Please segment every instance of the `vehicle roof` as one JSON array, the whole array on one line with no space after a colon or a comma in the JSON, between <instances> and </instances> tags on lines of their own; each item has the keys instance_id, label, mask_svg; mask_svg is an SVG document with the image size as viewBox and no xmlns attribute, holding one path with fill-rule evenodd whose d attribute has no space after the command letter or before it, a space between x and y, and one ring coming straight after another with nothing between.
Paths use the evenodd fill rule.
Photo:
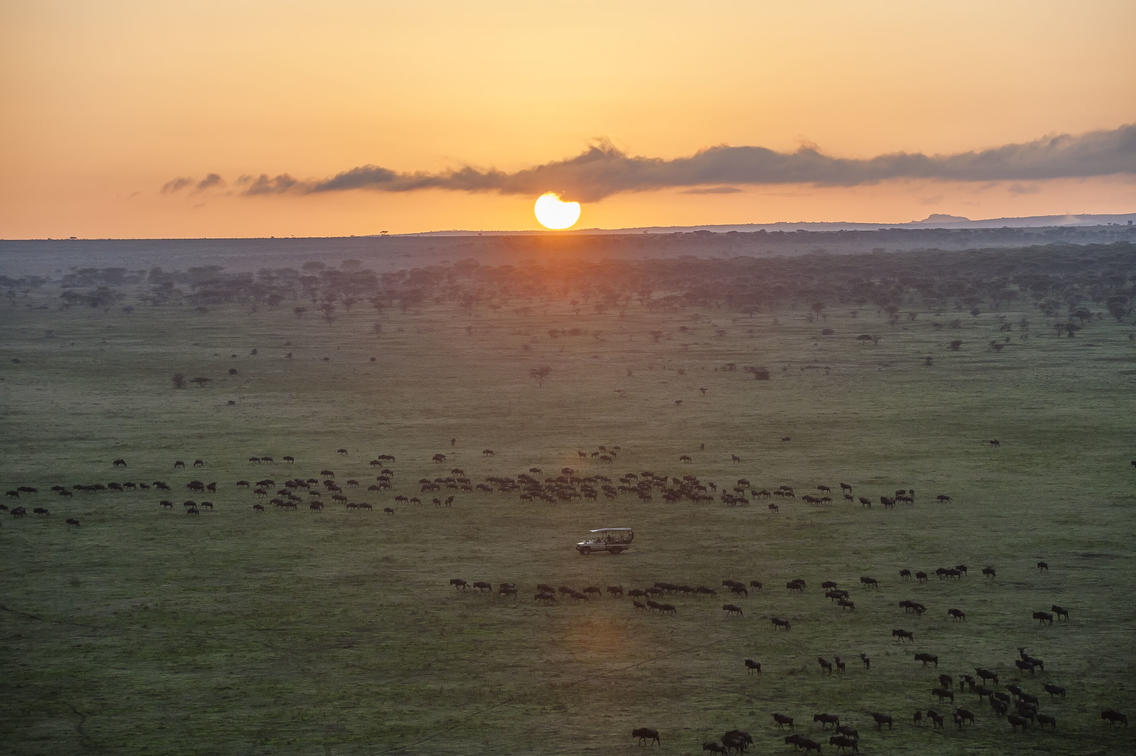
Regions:
<instances>
[{"instance_id":1,"label":"vehicle roof","mask_svg":"<svg viewBox=\"0 0 1136 756\"><path fill-rule=\"evenodd\" d=\"M608 532L615 531L632 531L632 528L626 527L614 527L610 528L602 528L590 530L589 532L594 533Z\"/></svg>"}]
</instances>

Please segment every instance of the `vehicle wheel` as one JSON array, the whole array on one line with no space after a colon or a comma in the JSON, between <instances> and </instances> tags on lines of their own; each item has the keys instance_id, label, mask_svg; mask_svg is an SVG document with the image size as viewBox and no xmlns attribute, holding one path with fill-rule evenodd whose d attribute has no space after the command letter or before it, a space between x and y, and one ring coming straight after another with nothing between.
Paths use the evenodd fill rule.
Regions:
<instances>
[{"instance_id":1,"label":"vehicle wheel","mask_svg":"<svg viewBox=\"0 0 1136 756\"><path fill-rule=\"evenodd\" d=\"M591 551L589 547L582 547L580 550L580 554L585 556L589 555Z\"/></svg>"}]
</instances>

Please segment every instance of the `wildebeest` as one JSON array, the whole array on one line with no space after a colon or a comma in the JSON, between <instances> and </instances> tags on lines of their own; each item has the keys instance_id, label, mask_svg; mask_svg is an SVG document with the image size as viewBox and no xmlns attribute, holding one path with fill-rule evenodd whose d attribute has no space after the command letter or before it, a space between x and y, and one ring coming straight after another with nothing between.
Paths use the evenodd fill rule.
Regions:
<instances>
[{"instance_id":1,"label":"wildebeest","mask_svg":"<svg viewBox=\"0 0 1136 756\"><path fill-rule=\"evenodd\" d=\"M784 740L786 744L793 744L796 748L803 749L806 753L814 749L818 754L822 751L820 744L810 739L800 735L795 734L786 736Z\"/></svg>"},{"instance_id":2,"label":"wildebeest","mask_svg":"<svg viewBox=\"0 0 1136 756\"><path fill-rule=\"evenodd\" d=\"M938 659L937 655L930 654L921 652L914 655L914 659L921 662L925 666L930 663L934 665L937 669L938 663Z\"/></svg>"},{"instance_id":3,"label":"wildebeest","mask_svg":"<svg viewBox=\"0 0 1136 756\"><path fill-rule=\"evenodd\" d=\"M1128 720L1126 715L1114 709L1106 709L1102 711L1100 716L1102 720L1107 721L1110 725L1115 724L1123 724L1126 728L1128 725Z\"/></svg>"},{"instance_id":4,"label":"wildebeest","mask_svg":"<svg viewBox=\"0 0 1136 756\"><path fill-rule=\"evenodd\" d=\"M772 716L778 728L785 726L792 728L794 728L794 719L792 717L778 713L773 713Z\"/></svg>"},{"instance_id":5,"label":"wildebeest","mask_svg":"<svg viewBox=\"0 0 1136 756\"><path fill-rule=\"evenodd\" d=\"M1054 620L1053 614L1049 612L1039 611L1034 611L1032 617L1042 623L1052 624Z\"/></svg>"},{"instance_id":6,"label":"wildebeest","mask_svg":"<svg viewBox=\"0 0 1136 756\"><path fill-rule=\"evenodd\" d=\"M824 673L832 674L832 663L826 659L822 657L817 657L818 664Z\"/></svg>"},{"instance_id":7,"label":"wildebeest","mask_svg":"<svg viewBox=\"0 0 1136 756\"><path fill-rule=\"evenodd\" d=\"M893 629L892 633L892 637L897 638L902 642L904 639L914 641L914 636L913 632L900 629Z\"/></svg>"},{"instance_id":8,"label":"wildebeest","mask_svg":"<svg viewBox=\"0 0 1136 756\"><path fill-rule=\"evenodd\" d=\"M973 713L966 709L961 708L957 708L954 713L954 719L957 726L961 729L964 723L968 723L972 725L975 723L975 718Z\"/></svg>"},{"instance_id":9,"label":"wildebeest","mask_svg":"<svg viewBox=\"0 0 1136 756\"><path fill-rule=\"evenodd\" d=\"M1023 717L1009 713L1007 720L1011 725L1012 730L1016 730L1020 726L1024 732L1026 728L1027 722L1028 720Z\"/></svg>"},{"instance_id":10,"label":"wildebeest","mask_svg":"<svg viewBox=\"0 0 1136 756\"><path fill-rule=\"evenodd\" d=\"M661 748L661 743L658 731L652 728L642 727L633 729L632 733L632 737L637 738L639 745L643 745L653 743L658 744Z\"/></svg>"},{"instance_id":11,"label":"wildebeest","mask_svg":"<svg viewBox=\"0 0 1136 756\"><path fill-rule=\"evenodd\" d=\"M839 716L834 714L822 713L816 713L813 718L813 722L820 722L823 728L830 724L837 726L839 725Z\"/></svg>"},{"instance_id":12,"label":"wildebeest","mask_svg":"<svg viewBox=\"0 0 1136 756\"><path fill-rule=\"evenodd\" d=\"M788 620L778 617L772 617L771 622L774 628L775 629L779 629L790 630L791 628L790 622Z\"/></svg>"},{"instance_id":13,"label":"wildebeest","mask_svg":"<svg viewBox=\"0 0 1136 756\"><path fill-rule=\"evenodd\" d=\"M871 715L877 725L877 729L882 729L882 725L887 723L889 730L893 728L893 720L891 716L887 714L876 712L872 712Z\"/></svg>"},{"instance_id":14,"label":"wildebeest","mask_svg":"<svg viewBox=\"0 0 1136 756\"><path fill-rule=\"evenodd\" d=\"M956 608L950 608L947 613L953 619L957 621L966 621L966 616L965 612Z\"/></svg>"},{"instance_id":15,"label":"wildebeest","mask_svg":"<svg viewBox=\"0 0 1136 756\"><path fill-rule=\"evenodd\" d=\"M727 749L736 751L742 753L747 750L748 746L753 745L753 739L748 732L739 730L732 730L721 736L721 742Z\"/></svg>"},{"instance_id":16,"label":"wildebeest","mask_svg":"<svg viewBox=\"0 0 1136 756\"><path fill-rule=\"evenodd\" d=\"M112 465L114 467L126 467L127 463L124 458L120 458L113 460Z\"/></svg>"},{"instance_id":17,"label":"wildebeest","mask_svg":"<svg viewBox=\"0 0 1136 756\"><path fill-rule=\"evenodd\" d=\"M995 685L999 684L999 679L997 673L983 668L975 668L976 673L980 679L984 682L992 679Z\"/></svg>"},{"instance_id":18,"label":"wildebeest","mask_svg":"<svg viewBox=\"0 0 1136 756\"><path fill-rule=\"evenodd\" d=\"M941 688L934 688L931 692L931 694L938 697L940 703L949 698L953 703L954 699L954 695L952 690Z\"/></svg>"},{"instance_id":19,"label":"wildebeest","mask_svg":"<svg viewBox=\"0 0 1136 756\"><path fill-rule=\"evenodd\" d=\"M1038 561L1036 564L1037 569L1040 571L1048 571L1049 567L1047 561Z\"/></svg>"},{"instance_id":20,"label":"wildebeest","mask_svg":"<svg viewBox=\"0 0 1136 756\"><path fill-rule=\"evenodd\" d=\"M75 518L69 518L65 521L67 525L78 527L80 526L80 521Z\"/></svg>"},{"instance_id":21,"label":"wildebeest","mask_svg":"<svg viewBox=\"0 0 1136 756\"><path fill-rule=\"evenodd\" d=\"M740 616L744 616L742 608L736 605L732 604L722 604L722 609L726 612L727 616L733 614Z\"/></svg>"},{"instance_id":22,"label":"wildebeest","mask_svg":"<svg viewBox=\"0 0 1136 756\"><path fill-rule=\"evenodd\" d=\"M1069 614L1067 609L1058 605L1053 604L1055 605L1051 605L1051 610L1054 614L1058 620L1062 619L1069 620Z\"/></svg>"},{"instance_id":23,"label":"wildebeest","mask_svg":"<svg viewBox=\"0 0 1136 756\"><path fill-rule=\"evenodd\" d=\"M748 674L754 671L761 674L761 664L751 659L744 659L744 665L746 670Z\"/></svg>"},{"instance_id":24,"label":"wildebeest","mask_svg":"<svg viewBox=\"0 0 1136 756\"><path fill-rule=\"evenodd\" d=\"M709 741L702 744L702 750L712 753L724 754L728 753L727 747L715 741Z\"/></svg>"},{"instance_id":25,"label":"wildebeest","mask_svg":"<svg viewBox=\"0 0 1136 756\"><path fill-rule=\"evenodd\" d=\"M929 709L926 712L927 716L932 722L932 729L942 729L944 722L944 717L933 710Z\"/></svg>"},{"instance_id":26,"label":"wildebeest","mask_svg":"<svg viewBox=\"0 0 1136 756\"><path fill-rule=\"evenodd\" d=\"M466 580L459 578L453 578L449 580L449 584L453 586L457 589L463 590L468 589L469 586Z\"/></svg>"},{"instance_id":27,"label":"wildebeest","mask_svg":"<svg viewBox=\"0 0 1136 756\"><path fill-rule=\"evenodd\" d=\"M1037 714L1037 723L1039 727L1043 727L1048 724L1051 728L1055 729L1056 725L1055 717L1043 714Z\"/></svg>"},{"instance_id":28,"label":"wildebeest","mask_svg":"<svg viewBox=\"0 0 1136 756\"><path fill-rule=\"evenodd\" d=\"M839 751L849 748L854 752L858 753L858 740L849 737L844 735L835 735L830 737L829 741L830 745L835 745Z\"/></svg>"},{"instance_id":29,"label":"wildebeest","mask_svg":"<svg viewBox=\"0 0 1136 756\"><path fill-rule=\"evenodd\" d=\"M866 586L874 588L879 589L879 583L877 579L873 577L867 576L860 576L860 583Z\"/></svg>"},{"instance_id":30,"label":"wildebeest","mask_svg":"<svg viewBox=\"0 0 1136 756\"><path fill-rule=\"evenodd\" d=\"M996 570L992 567L988 566L983 568L982 573L984 576L992 578L996 576Z\"/></svg>"},{"instance_id":31,"label":"wildebeest","mask_svg":"<svg viewBox=\"0 0 1136 756\"><path fill-rule=\"evenodd\" d=\"M1064 698L1066 692L1064 687L1048 683L1044 685L1044 690L1051 695L1051 698L1058 696Z\"/></svg>"}]
</instances>

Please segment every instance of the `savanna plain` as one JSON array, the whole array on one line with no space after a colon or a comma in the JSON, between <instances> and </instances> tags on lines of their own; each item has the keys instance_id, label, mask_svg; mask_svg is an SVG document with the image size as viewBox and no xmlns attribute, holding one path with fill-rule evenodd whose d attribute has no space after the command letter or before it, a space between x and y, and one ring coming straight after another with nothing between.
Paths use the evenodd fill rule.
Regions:
<instances>
[{"instance_id":1,"label":"savanna plain","mask_svg":"<svg viewBox=\"0 0 1136 756\"><path fill-rule=\"evenodd\" d=\"M772 713L794 717L795 732L836 753L820 712L858 729L860 754L1122 754L1136 749L1136 730L1101 718L1104 709L1136 715L1136 516L1136 324L1136 249L1130 241L970 250L654 255L647 241L619 256L514 239L496 257L467 257L458 240L438 241L426 263L385 251L399 241L374 239L345 250L256 242L214 243L209 260L137 242L117 258L114 242L1 245L0 467L6 511L0 512L0 750L12 754L150 753L259 754L697 753L732 729L748 731L751 753L793 753ZM573 545L599 527L633 527L636 538L626 553L579 555ZM1027 721L1019 728L991 707L997 692ZM825 596L825 580L847 591L853 609ZM1010 690L1036 696L1047 727ZM942 729L912 715L932 709L946 718ZM637 727L658 730L658 744L631 737ZM454 587L452 579L490 583L490 591ZM966 686L979 667L999 677ZM846 666L827 673L817 657ZM974 715L956 726L956 708Z\"/></svg>"}]
</instances>

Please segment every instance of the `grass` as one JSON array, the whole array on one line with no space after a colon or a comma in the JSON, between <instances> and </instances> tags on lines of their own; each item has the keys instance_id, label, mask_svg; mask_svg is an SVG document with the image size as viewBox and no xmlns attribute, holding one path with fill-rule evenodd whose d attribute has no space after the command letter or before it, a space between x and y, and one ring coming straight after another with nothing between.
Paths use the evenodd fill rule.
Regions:
<instances>
[{"instance_id":1,"label":"grass","mask_svg":"<svg viewBox=\"0 0 1136 756\"><path fill-rule=\"evenodd\" d=\"M1126 597L1136 571L1133 547L1133 349L1126 326L1101 320L1071 340L1038 327L998 353L985 345L1025 311L969 316L950 334L922 318L893 326L875 312L829 312L822 324L792 310L740 317L714 310L581 315L554 298L522 312L434 304L384 315L382 336L373 334L374 314L358 308L330 323L283 309L143 307L133 313L40 309L31 295L8 304L0 321L3 484L41 489L17 503L51 508L50 518L2 519L0 745L6 753L411 754L643 752L629 735L634 726L660 729L663 753L692 753L730 728L749 729L761 753L789 751L769 714L783 711L817 740L812 714L831 711L860 727L864 754L1129 753L1136 732L1100 722L1103 707L1136 714L1136 605ZM619 499L527 504L514 495L457 492L454 508L393 504L394 494L418 495L417 480L461 467L473 479L522 473L535 465L546 472L692 474L726 488L744 476L757 487L795 486L799 494L844 480L874 500L899 488L916 488L916 505L891 509L782 501L779 515L765 508ZM914 709L951 710L931 697L938 673L969 673L987 666L1042 698L1041 711L1057 716L1057 730L1015 733L973 694L956 692L956 701L978 715L974 728L935 731L910 724ZM381 452L396 455L394 491L350 496L375 503L376 512L251 512L255 498L238 479L316 477L324 467L366 483L376 474L367 461ZM535 584L648 586L657 581L716 586L725 578L764 581L766 588L740 601L746 616L725 618L717 599L674 598L675 617L636 612L628 599L538 605ZM588 528L630 524L638 533L631 553L581 558L571 546ZM49 494L51 484L169 480L172 496L152 491ZM187 518L179 507L190 479L218 482L214 512ZM450 577L519 584L517 601L453 590ZM972 568L964 580L904 584L897 572L962 564ZM826 578L852 590L856 612L839 611L819 591ZM1023 676L1012 666L1019 645L1046 661L1046 671ZM1042 627L1030 614L1054 603L1069 607L1072 619ZM612 465L577 456L602 445L622 447ZM206 387L172 388L174 372L211 378ZM817 655L848 662L845 675L821 675ZM924 618L905 616L895 603L907 597L928 605ZM287 454L297 463L252 466L248 456ZM891 712L897 727L876 733L870 711ZM939 654L941 667L924 669L911 658L917 650ZM1067 698L1050 701L1040 688L1048 680L1068 688ZM896 626L916 631L915 645L892 642ZM771 380L755 382L742 367L769 367ZM206 467L173 471L173 460L198 458ZM761 660L764 673L746 677L743 658ZM796 576L810 584L803 596L782 587ZM789 617L791 632L774 632L769 616ZM880 591L860 590L860 575L880 578ZM552 368L542 387L529 376L541 364ZM966 623L949 621L950 606L966 610ZM881 335L876 345L856 342L859 332Z\"/></svg>"}]
</instances>

